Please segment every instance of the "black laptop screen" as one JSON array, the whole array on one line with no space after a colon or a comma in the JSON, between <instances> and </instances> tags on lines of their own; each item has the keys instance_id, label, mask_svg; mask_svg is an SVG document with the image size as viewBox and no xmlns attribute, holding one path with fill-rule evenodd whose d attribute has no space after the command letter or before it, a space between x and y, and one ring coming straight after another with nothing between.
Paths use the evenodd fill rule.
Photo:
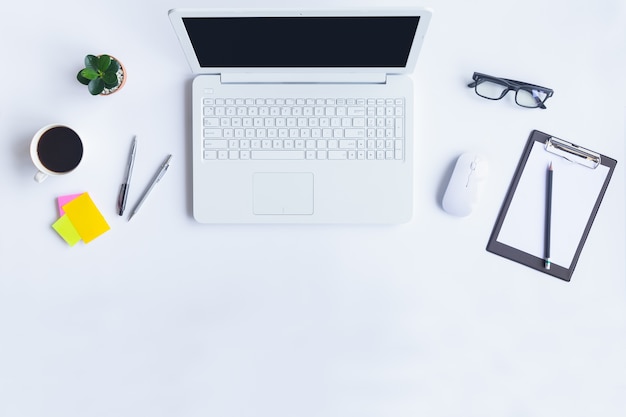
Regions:
<instances>
[{"instance_id":1,"label":"black laptop screen","mask_svg":"<svg viewBox=\"0 0 626 417\"><path fill-rule=\"evenodd\" d=\"M344 68L350 67L363 68L400 68L406 66L409 54L419 21L419 16L379 17L224 17L182 18L201 67L230 68L254 67L259 68L313 68L317 67Z\"/></svg>"}]
</instances>

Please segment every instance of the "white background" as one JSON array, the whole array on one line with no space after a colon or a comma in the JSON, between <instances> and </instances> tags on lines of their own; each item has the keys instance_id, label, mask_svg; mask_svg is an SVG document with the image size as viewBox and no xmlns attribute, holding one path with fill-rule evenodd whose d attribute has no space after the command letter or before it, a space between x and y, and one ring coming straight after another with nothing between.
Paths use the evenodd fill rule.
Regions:
<instances>
[{"instance_id":1,"label":"white background","mask_svg":"<svg viewBox=\"0 0 626 417\"><path fill-rule=\"evenodd\" d=\"M0 148L1 231L0 236L0 417L134 416L292 416L315 417L346 416L622 416L626 414L626 312L625 149L626 7L622 0L586 1L529 0L423 1L435 11L414 76L417 120L415 214L412 223L398 226L203 226L191 219L190 88L192 76L166 14L171 7L259 5L255 2L211 1L92 2L31 0L4 5L0 17ZM620 161L570 284L486 252L486 244L530 130L538 129L613 157ZM31 135L48 123L67 123L84 136L87 154L76 173L36 185L28 151ZM453 218L442 211L439 203L456 157L465 150L482 151L490 161L489 184L476 212L469 218ZM56 218L55 197L88 190L112 228L96 241L69 248L50 227ZM546 85L556 91L543 111L516 107L510 96L496 103L482 99L466 87L474 71ZM131 205L166 155L173 153L172 167L131 223L115 215L115 203L131 139L136 133L140 140L130 199ZM110 97L93 97L74 79L87 53L116 55L127 67L129 78L123 90ZM267 2L263 5L366 7L384 2L315 1Z\"/></svg>"}]
</instances>

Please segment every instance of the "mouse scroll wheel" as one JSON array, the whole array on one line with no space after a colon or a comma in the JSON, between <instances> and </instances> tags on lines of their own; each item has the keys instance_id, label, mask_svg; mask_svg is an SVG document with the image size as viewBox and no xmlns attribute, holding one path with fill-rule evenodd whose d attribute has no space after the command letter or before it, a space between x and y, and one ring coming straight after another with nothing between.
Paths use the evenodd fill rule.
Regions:
<instances>
[{"instance_id":1,"label":"mouse scroll wheel","mask_svg":"<svg viewBox=\"0 0 626 417\"><path fill-rule=\"evenodd\" d=\"M477 165L476 161L472 161L470 165L470 169L473 171L476 170Z\"/></svg>"}]
</instances>

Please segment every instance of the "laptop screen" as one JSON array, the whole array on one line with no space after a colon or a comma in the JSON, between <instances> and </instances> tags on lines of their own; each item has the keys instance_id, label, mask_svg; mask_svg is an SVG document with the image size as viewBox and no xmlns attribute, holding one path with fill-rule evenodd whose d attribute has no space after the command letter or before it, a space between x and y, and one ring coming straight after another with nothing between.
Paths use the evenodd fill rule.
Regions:
<instances>
[{"instance_id":1,"label":"laptop screen","mask_svg":"<svg viewBox=\"0 0 626 417\"><path fill-rule=\"evenodd\" d=\"M183 17L183 22L200 65L204 68L379 68L402 68L406 66L419 22L420 16L363 16L359 17Z\"/></svg>"}]
</instances>

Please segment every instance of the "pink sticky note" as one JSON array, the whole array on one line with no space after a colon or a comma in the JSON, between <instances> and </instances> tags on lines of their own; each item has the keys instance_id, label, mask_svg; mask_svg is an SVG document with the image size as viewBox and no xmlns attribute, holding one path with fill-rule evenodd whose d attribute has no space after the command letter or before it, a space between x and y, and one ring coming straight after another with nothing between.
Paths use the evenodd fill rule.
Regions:
<instances>
[{"instance_id":1,"label":"pink sticky note","mask_svg":"<svg viewBox=\"0 0 626 417\"><path fill-rule=\"evenodd\" d=\"M57 198L58 209L59 211L59 216L63 216L65 213L63 206L68 203L72 201L84 193L78 193L80 194L76 194L61 196Z\"/></svg>"}]
</instances>

